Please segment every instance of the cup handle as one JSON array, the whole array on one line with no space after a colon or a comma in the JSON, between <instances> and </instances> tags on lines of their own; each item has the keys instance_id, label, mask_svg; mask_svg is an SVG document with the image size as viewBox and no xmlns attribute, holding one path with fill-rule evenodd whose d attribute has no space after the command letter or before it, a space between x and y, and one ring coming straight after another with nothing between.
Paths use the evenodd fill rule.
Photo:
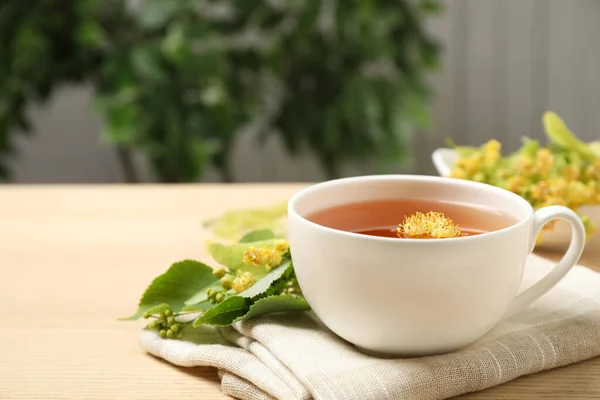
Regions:
<instances>
[{"instance_id":1,"label":"cup handle","mask_svg":"<svg viewBox=\"0 0 600 400\"><path fill-rule=\"evenodd\" d=\"M519 312L531 303L539 298L562 280L563 278L578 261L584 249L586 240L585 228L579 216L569 208L561 206L549 206L538 209L533 216L533 222L530 240L532 244L530 251L533 251L537 237L544 225L553 220L558 219L562 219L568 222L571 227L571 239L569 247L565 254L555 267L543 278L538 282L517 296L509 306L504 316L505 319Z\"/></svg>"}]
</instances>

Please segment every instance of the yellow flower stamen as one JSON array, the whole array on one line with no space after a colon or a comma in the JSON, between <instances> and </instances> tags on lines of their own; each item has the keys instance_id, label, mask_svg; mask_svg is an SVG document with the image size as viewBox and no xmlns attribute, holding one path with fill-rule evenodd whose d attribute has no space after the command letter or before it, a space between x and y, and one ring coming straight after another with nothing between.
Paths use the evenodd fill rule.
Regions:
<instances>
[{"instance_id":1,"label":"yellow flower stamen","mask_svg":"<svg viewBox=\"0 0 600 400\"><path fill-rule=\"evenodd\" d=\"M276 249L270 249L249 247L244 251L243 258L244 263L248 265L256 266L260 265L264 265L272 267L279 265L282 261L282 252Z\"/></svg>"},{"instance_id":2,"label":"yellow flower stamen","mask_svg":"<svg viewBox=\"0 0 600 400\"><path fill-rule=\"evenodd\" d=\"M240 293L251 287L255 283L252 277L252 274L248 272L238 274L234 279L230 287L238 293Z\"/></svg>"},{"instance_id":3,"label":"yellow flower stamen","mask_svg":"<svg viewBox=\"0 0 600 400\"><path fill-rule=\"evenodd\" d=\"M431 211L427 213L418 212L405 218L404 222L399 225L397 229L397 233L399 237L412 238L451 238L461 236L461 230L453 221L442 213Z\"/></svg>"}]
</instances>

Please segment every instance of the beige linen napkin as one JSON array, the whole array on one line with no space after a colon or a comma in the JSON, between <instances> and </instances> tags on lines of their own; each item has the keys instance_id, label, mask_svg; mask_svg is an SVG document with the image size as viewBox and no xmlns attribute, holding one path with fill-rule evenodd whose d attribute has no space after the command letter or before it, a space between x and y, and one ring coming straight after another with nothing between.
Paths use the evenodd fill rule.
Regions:
<instances>
[{"instance_id":1,"label":"beige linen napkin","mask_svg":"<svg viewBox=\"0 0 600 400\"><path fill-rule=\"evenodd\" d=\"M443 355L408 359L382 359L364 355L320 325L311 313L270 315L241 322L224 329L203 328L194 330L186 341L160 339L154 331L142 331L139 342L148 352L179 366L212 366L218 368L223 392L242 399L399 399L442 399L488 388L525 375L570 364L600 355L600 275L578 265L552 290L521 313L502 323L478 342L458 352ZM532 254L528 262L521 287L525 288L537 281L555 264Z\"/></svg>"}]
</instances>

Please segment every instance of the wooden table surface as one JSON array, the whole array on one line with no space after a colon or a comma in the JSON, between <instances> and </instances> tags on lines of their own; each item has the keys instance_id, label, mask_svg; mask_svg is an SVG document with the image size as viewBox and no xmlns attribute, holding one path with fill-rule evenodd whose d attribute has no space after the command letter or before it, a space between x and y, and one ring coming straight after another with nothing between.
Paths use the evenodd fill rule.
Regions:
<instances>
[{"instance_id":1,"label":"wooden table surface","mask_svg":"<svg viewBox=\"0 0 600 400\"><path fill-rule=\"evenodd\" d=\"M205 185L171 186L0 186L0 399L226 399L220 392L216 371L208 368L180 369L144 353L137 343L137 335L145 322L118 322L117 317L129 315L135 308L140 294L154 277L164 272L172 262L188 258L211 261L204 251L204 241L208 234L201 229L201 221L218 215L227 209L267 205L287 199L304 185L282 184L258 185ZM570 366L521 378L498 387L462 397L472 399L583 399L600 398L600 358ZM589 247L580 263L600 270L600 249L595 245Z\"/></svg>"}]
</instances>

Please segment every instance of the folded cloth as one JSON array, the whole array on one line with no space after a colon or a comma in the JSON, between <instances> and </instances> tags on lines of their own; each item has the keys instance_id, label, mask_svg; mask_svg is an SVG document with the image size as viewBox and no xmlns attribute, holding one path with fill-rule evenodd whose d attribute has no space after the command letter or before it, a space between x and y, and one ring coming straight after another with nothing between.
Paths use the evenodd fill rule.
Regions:
<instances>
[{"instance_id":1,"label":"folded cloth","mask_svg":"<svg viewBox=\"0 0 600 400\"><path fill-rule=\"evenodd\" d=\"M455 353L417 358L393 359L376 358L362 353L324 327L312 313L275 314L243 321L226 328L202 327L188 330L185 341L162 339L154 331L142 330L140 337L141 346L152 354L180 366L212 366L218 368L223 392L241 399L443 399L492 387L525 375L574 363L600 355L600 274L577 265L555 288L517 315L502 323L477 342ZM546 274L555 264L532 254L528 261L523 278L522 288L528 287Z\"/></svg>"}]
</instances>

